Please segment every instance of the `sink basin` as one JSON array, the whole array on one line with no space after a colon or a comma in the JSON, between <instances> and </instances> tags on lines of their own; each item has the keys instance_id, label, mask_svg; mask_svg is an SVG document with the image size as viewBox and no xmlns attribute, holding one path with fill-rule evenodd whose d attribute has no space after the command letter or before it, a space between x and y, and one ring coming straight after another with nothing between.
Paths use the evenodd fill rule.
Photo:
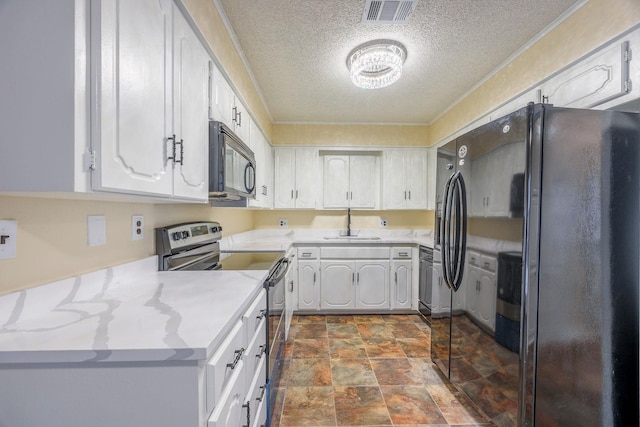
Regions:
<instances>
[{"instance_id":1,"label":"sink basin","mask_svg":"<svg viewBox=\"0 0 640 427\"><path fill-rule=\"evenodd\" d=\"M324 236L325 241L326 240L352 240L350 241L359 240L380 240L380 237L372 236Z\"/></svg>"}]
</instances>

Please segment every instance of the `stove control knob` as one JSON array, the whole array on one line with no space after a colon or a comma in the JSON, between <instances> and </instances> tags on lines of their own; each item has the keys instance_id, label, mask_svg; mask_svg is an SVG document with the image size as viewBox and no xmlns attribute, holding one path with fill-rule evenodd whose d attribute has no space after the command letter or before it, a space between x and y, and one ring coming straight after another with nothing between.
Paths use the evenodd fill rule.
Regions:
<instances>
[{"instance_id":1,"label":"stove control knob","mask_svg":"<svg viewBox=\"0 0 640 427\"><path fill-rule=\"evenodd\" d=\"M189 232L187 231L183 231L182 234L182 238L188 238L189 236Z\"/></svg>"},{"instance_id":2,"label":"stove control knob","mask_svg":"<svg viewBox=\"0 0 640 427\"><path fill-rule=\"evenodd\" d=\"M222 232L223 229L222 226L218 226L218 231L221 232Z\"/></svg>"},{"instance_id":3,"label":"stove control knob","mask_svg":"<svg viewBox=\"0 0 640 427\"><path fill-rule=\"evenodd\" d=\"M213 226L212 228L211 226L211 231L212 233L216 233L218 232L218 228L217 226Z\"/></svg>"},{"instance_id":4,"label":"stove control knob","mask_svg":"<svg viewBox=\"0 0 640 427\"><path fill-rule=\"evenodd\" d=\"M177 232L173 232L175 233L172 233L172 236L173 240L177 240L176 241L181 239L181 233Z\"/></svg>"}]
</instances>

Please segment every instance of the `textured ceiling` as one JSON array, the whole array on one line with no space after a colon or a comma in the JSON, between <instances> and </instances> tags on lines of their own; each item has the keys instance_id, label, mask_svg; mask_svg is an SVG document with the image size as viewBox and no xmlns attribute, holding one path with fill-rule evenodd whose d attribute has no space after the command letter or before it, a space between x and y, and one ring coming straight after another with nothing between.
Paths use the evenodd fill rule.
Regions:
<instances>
[{"instance_id":1,"label":"textured ceiling","mask_svg":"<svg viewBox=\"0 0 640 427\"><path fill-rule=\"evenodd\" d=\"M361 24L365 0L219 0L232 27L263 95L274 122L337 123L430 123L488 74L580 0L428 0L420 0L408 24ZM355 87L351 82L346 64L347 55L356 45L375 39L397 40L405 45L408 53L402 77L397 83L382 89L366 90Z\"/></svg>"}]
</instances>

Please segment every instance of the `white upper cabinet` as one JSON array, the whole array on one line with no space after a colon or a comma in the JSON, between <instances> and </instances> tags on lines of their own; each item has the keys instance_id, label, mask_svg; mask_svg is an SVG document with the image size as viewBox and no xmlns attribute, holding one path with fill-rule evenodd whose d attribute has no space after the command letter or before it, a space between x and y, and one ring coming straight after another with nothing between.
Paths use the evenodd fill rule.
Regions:
<instances>
[{"instance_id":1,"label":"white upper cabinet","mask_svg":"<svg viewBox=\"0 0 640 427\"><path fill-rule=\"evenodd\" d=\"M93 189L170 196L205 201L207 197L207 114L208 56L177 8L171 0L122 1L118 0L103 0L92 5L93 22L101 23L92 27L96 66L95 81L98 99L94 106L92 138L97 159L93 181Z\"/></svg>"},{"instance_id":2,"label":"white upper cabinet","mask_svg":"<svg viewBox=\"0 0 640 427\"><path fill-rule=\"evenodd\" d=\"M628 41L622 41L611 45L572 66L546 81L540 86L542 102L549 103L559 107L588 108L607 102L627 94L631 89L631 82L629 78L629 65L631 58L631 54Z\"/></svg>"},{"instance_id":3,"label":"white upper cabinet","mask_svg":"<svg viewBox=\"0 0 640 427\"><path fill-rule=\"evenodd\" d=\"M408 150L396 149L388 149L384 151L383 168L383 209L427 209L427 149L412 149Z\"/></svg>"},{"instance_id":4,"label":"white upper cabinet","mask_svg":"<svg viewBox=\"0 0 640 427\"><path fill-rule=\"evenodd\" d=\"M208 55L183 16L174 6L174 85L173 126L176 139L180 137L181 146L176 145L176 157L180 153L180 160L174 165L174 196L207 200L208 196L208 113L209 99L205 89L208 85L210 60Z\"/></svg>"},{"instance_id":5,"label":"white upper cabinet","mask_svg":"<svg viewBox=\"0 0 640 427\"><path fill-rule=\"evenodd\" d=\"M328 209L343 208L354 208L373 209L378 206L379 194L379 169L378 156L370 154L355 154L329 154L323 155L323 207Z\"/></svg>"},{"instance_id":6,"label":"white upper cabinet","mask_svg":"<svg viewBox=\"0 0 640 427\"><path fill-rule=\"evenodd\" d=\"M268 208L273 208L273 183L274 179L273 174L273 149L253 120L250 124L251 128L250 133L251 136L249 145L255 155L256 161L256 198L249 200L249 205L253 207Z\"/></svg>"},{"instance_id":7,"label":"white upper cabinet","mask_svg":"<svg viewBox=\"0 0 640 427\"><path fill-rule=\"evenodd\" d=\"M297 208L312 209L316 207L316 196L320 189L318 169L318 150L313 148L302 148L276 147L274 151L275 190L274 203L274 208Z\"/></svg>"},{"instance_id":8,"label":"white upper cabinet","mask_svg":"<svg viewBox=\"0 0 640 427\"><path fill-rule=\"evenodd\" d=\"M249 144L250 137L251 119L247 111L220 70L214 66L211 90L211 98L212 102L211 119L222 122L228 126L244 143Z\"/></svg>"}]
</instances>

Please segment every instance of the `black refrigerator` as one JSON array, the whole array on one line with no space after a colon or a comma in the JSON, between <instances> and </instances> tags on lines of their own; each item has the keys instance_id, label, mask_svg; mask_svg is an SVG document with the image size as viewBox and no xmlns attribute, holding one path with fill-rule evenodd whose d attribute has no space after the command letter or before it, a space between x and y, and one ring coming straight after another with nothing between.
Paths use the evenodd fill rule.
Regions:
<instances>
[{"instance_id":1,"label":"black refrigerator","mask_svg":"<svg viewBox=\"0 0 640 427\"><path fill-rule=\"evenodd\" d=\"M442 302L432 314L432 361L473 403L480 414L498 425L545 426L626 426L639 424L639 328L640 226L640 114L559 108L542 104L531 105L470 131L438 149L436 220L439 230L434 257L442 260L440 268L433 269L444 286L434 287L433 299ZM487 286L477 277L473 266L478 254L486 252L497 259L494 286ZM479 294L495 318L481 323L471 312Z\"/></svg>"}]
</instances>

